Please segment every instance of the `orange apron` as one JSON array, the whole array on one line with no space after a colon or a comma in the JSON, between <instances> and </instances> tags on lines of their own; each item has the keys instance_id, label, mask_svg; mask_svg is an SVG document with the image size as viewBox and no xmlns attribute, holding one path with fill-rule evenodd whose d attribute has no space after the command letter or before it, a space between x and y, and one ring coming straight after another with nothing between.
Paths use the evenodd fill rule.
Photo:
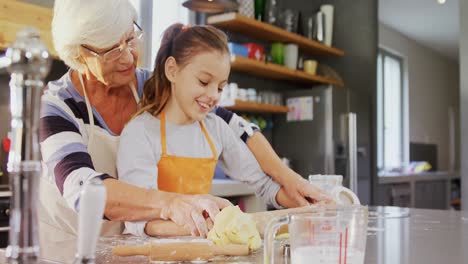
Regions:
<instances>
[{"instance_id":1,"label":"orange apron","mask_svg":"<svg viewBox=\"0 0 468 264\"><path fill-rule=\"evenodd\" d=\"M160 123L162 154L160 160L157 165L158 169L158 189L164 191L185 194L208 194L210 191L212 181L217 161L217 153L213 143L207 132L205 127L202 121L199 121L200 126L209 144L213 154L213 158L196 158L175 156L167 154L165 120L165 114L162 112L160 116Z\"/></svg>"}]
</instances>

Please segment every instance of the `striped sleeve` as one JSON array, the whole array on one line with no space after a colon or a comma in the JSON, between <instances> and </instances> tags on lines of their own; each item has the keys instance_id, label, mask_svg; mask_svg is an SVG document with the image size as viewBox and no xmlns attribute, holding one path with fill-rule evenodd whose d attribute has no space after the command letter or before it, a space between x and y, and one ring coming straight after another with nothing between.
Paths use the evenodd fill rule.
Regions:
<instances>
[{"instance_id":1,"label":"striped sleeve","mask_svg":"<svg viewBox=\"0 0 468 264\"><path fill-rule=\"evenodd\" d=\"M243 142L247 142L247 139L252 136L255 131L259 131L259 128L255 124L247 122L246 120L234 113L224 108L220 107L216 107L215 114L225 121L234 132L237 136L241 138Z\"/></svg>"},{"instance_id":2,"label":"striped sleeve","mask_svg":"<svg viewBox=\"0 0 468 264\"><path fill-rule=\"evenodd\" d=\"M75 117L73 113L66 104L62 102L56 97L46 94L42 98L42 104L39 128L39 137L42 156L42 160L46 165L49 173L49 177L53 178L60 192L65 199L70 208L76 210L75 206L77 203L82 185L91 178L96 177L103 179L112 177L106 174L95 172L92 160L87 150L80 127L83 121Z\"/></svg>"}]
</instances>

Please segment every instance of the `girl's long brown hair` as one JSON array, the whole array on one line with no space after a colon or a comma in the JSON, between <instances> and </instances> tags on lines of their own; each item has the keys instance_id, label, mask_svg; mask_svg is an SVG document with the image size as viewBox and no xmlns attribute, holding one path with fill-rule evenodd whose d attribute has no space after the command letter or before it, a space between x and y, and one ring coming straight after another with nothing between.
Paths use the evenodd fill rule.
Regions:
<instances>
[{"instance_id":1,"label":"girl's long brown hair","mask_svg":"<svg viewBox=\"0 0 468 264\"><path fill-rule=\"evenodd\" d=\"M138 115L146 111L155 116L159 114L164 108L168 101L171 95L171 85L165 74L165 62L170 56L174 57L179 67L183 67L189 62L191 58L200 53L210 51L216 51L222 53L229 53L227 42L227 36L221 31L211 26L185 26L179 23L172 25L165 30L155 62L155 67L152 76L145 82L142 100L140 102L140 109L136 115Z\"/></svg>"}]
</instances>

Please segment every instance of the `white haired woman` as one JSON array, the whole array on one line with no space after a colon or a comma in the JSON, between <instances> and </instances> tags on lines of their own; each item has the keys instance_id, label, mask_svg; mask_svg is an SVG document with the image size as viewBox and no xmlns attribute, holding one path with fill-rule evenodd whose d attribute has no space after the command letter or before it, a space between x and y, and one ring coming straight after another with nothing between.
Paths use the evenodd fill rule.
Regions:
<instances>
[{"instance_id":1,"label":"white haired woman","mask_svg":"<svg viewBox=\"0 0 468 264\"><path fill-rule=\"evenodd\" d=\"M71 69L57 81L50 82L42 100L40 135L41 149L46 170L41 180L39 217L41 233L47 233L40 239L56 242L73 239L77 233L76 209L80 190L84 182L94 177L101 177L107 189L105 217L112 221L104 221L102 235L118 234L122 232L121 221L146 221L163 218L191 228L192 233L203 236L207 233L209 224L202 214L205 210L212 219L223 207L231 204L227 200L209 195L184 195L137 187L118 181L115 160L120 134L124 126L136 112L144 83L151 73L137 68L138 49L143 33L137 22L137 15L133 6L126 0L56 0L52 25L54 45L60 57ZM281 184L297 202L294 206L307 205L307 198L318 200L327 198L322 192L309 185L298 175L284 166L264 137L241 118L225 109L217 107L216 111L247 144L258 160L263 170Z\"/></svg>"}]
</instances>

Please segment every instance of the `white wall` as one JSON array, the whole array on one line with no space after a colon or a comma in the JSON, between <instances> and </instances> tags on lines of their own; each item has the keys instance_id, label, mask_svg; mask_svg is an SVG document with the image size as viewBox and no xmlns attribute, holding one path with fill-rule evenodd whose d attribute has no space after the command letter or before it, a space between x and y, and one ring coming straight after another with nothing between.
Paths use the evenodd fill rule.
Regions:
<instances>
[{"instance_id":1,"label":"white wall","mask_svg":"<svg viewBox=\"0 0 468 264\"><path fill-rule=\"evenodd\" d=\"M449 59L422 45L394 30L380 23L379 28L379 45L390 50L403 57L406 65L409 97L409 138L410 142L418 142L436 144L438 145L438 170L449 170L449 142L450 138L449 133L449 107L455 108L455 121L456 127L455 132L459 130L459 69L458 62ZM456 152L458 154L459 138L458 132L455 139ZM458 155L455 155L455 168L459 168Z\"/></svg>"}]
</instances>

